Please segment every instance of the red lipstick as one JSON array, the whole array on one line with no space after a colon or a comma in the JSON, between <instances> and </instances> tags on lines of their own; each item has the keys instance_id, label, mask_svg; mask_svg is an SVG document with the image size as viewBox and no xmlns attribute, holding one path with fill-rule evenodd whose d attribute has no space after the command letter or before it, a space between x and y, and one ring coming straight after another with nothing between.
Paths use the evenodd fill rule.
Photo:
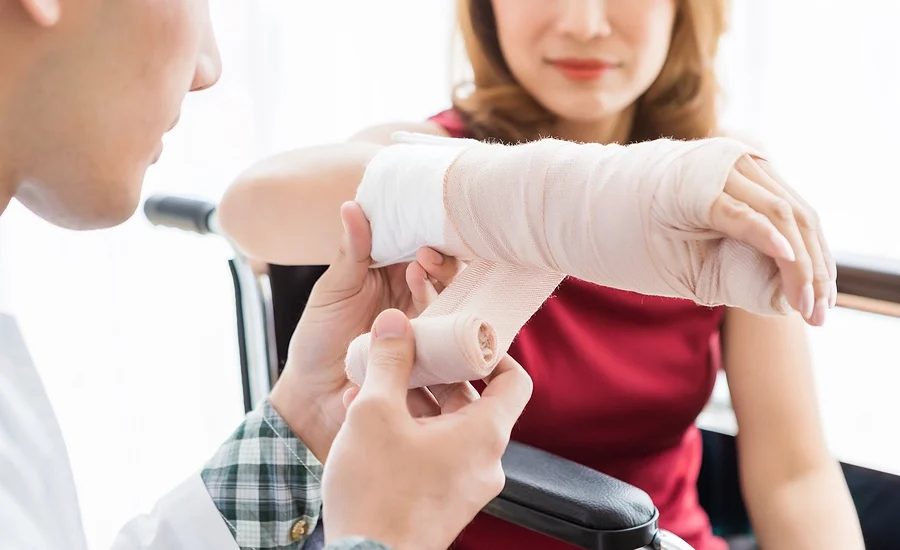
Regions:
<instances>
[{"instance_id":1,"label":"red lipstick","mask_svg":"<svg viewBox=\"0 0 900 550\"><path fill-rule=\"evenodd\" d=\"M559 71L566 77L572 80L581 81L589 81L599 79L607 72L617 67L617 65L609 62L593 59L585 59L566 58L551 61L551 65Z\"/></svg>"}]
</instances>

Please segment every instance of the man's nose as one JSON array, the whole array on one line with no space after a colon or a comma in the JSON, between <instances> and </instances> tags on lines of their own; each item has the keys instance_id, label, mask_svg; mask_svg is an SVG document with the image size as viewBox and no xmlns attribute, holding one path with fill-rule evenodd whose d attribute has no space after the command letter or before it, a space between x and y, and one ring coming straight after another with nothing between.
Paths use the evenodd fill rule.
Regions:
<instances>
[{"instance_id":1,"label":"man's nose","mask_svg":"<svg viewBox=\"0 0 900 550\"><path fill-rule=\"evenodd\" d=\"M190 91L199 91L207 89L215 85L221 77L222 69L222 63L220 54L214 32L209 22L198 60L194 77Z\"/></svg>"}]
</instances>

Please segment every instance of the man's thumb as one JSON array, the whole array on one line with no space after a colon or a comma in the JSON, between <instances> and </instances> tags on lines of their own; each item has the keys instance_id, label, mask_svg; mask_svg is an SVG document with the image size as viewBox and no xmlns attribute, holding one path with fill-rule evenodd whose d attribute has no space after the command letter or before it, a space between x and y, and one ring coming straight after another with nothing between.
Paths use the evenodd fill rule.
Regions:
<instances>
[{"instance_id":1,"label":"man's thumb","mask_svg":"<svg viewBox=\"0 0 900 550\"><path fill-rule=\"evenodd\" d=\"M405 407L407 392L415 358L415 343L412 328L408 319L400 310L390 309L382 312L376 319L372 327L366 377L360 394L378 395L400 404Z\"/></svg>"},{"instance_id":2,"label":"man's thumb","mask_svg":"<svg viewBox=\"0 0 900 550\"><path fill-rule=\"evenodd\" d=\"M353 202L347 202L342 205L340 212L343 230L339 251L327 270L322 276L316 288L321 288L320 292L329 293L327 300L332 301L339 301L345 297L334 297L331 293L338 293L355 294L363 283L369 271L371 262L369 256L371 249L371 231L367 220L359 205Z\"/></svg>"}]
</instances>

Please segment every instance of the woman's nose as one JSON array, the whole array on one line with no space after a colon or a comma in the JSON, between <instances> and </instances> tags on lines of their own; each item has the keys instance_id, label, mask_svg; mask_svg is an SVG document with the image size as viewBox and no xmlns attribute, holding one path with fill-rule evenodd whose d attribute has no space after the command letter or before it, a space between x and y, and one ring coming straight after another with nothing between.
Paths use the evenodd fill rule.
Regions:
<instances>
[{"instance_id":1,"label":"woman's nose","mask_svg":"<svg viewBox=\"0 0 900 550\"><path fill-rule=\"evenodd\" d=\"M578 41L589 41L599 37L608 36L612 30L607 15L607 0L562 0L562 10L558 21L559 31Z\"/></svg>"}]
</instances>

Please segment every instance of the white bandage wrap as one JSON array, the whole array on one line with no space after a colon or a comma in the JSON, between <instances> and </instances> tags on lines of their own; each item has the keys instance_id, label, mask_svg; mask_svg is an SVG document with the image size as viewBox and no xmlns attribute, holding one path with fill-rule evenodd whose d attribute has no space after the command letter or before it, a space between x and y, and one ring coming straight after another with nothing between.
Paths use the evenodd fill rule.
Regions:
<instances>
[{"instance_id":1,"label":"white bandage wrap","mask_svg":"<svg viewBox=\"0 0 900 550\"><path fill-rule=\"evenodd\" d=\"M394 135L396 144L386 148L370 161L354 200L360 205L370 224L373 238L371 255L376 267L412 261L418 249L425 246L445 252L444 236L446 224L444 201L444 177L450 166L463 150L479 143L472 140L450 140L442 142L440 137L418 135L399 132Z\"/></svg>"},{"instance_id":2,"label":"white bandage wrap","mask_svg":"<svg viewBox=\"0 0 900 550\"><path fill-rule=\"evenodd\" d=\"M420 246L430 246L472 263L412 324L417 337L417 363L411 387L482 378L508 350L514 336L567 274L600 285L651 295L686 298L704 306L730 305L761 314L782 314L790 310L782 293L776 263L750 247L709 231L711 210L736 162L744 155L760 155L742 143L724 138L690 141L659 140L626 146L570 143L557 140L543 140L513 147L462 140L404 135L401 143L387 148L373 159L358 198L371 223L380 264L408 261ZM362 383L369 341L367 334L353 341L348 356L348 374L355 383ZM484 326L494 329L495 349L484 350ZM467 370L458 367L465 357L472 362ZM468 326L457 321L460 315L469 319ZM444 225L439 235L437 220Z\"/></svg>"}]
</instances>

